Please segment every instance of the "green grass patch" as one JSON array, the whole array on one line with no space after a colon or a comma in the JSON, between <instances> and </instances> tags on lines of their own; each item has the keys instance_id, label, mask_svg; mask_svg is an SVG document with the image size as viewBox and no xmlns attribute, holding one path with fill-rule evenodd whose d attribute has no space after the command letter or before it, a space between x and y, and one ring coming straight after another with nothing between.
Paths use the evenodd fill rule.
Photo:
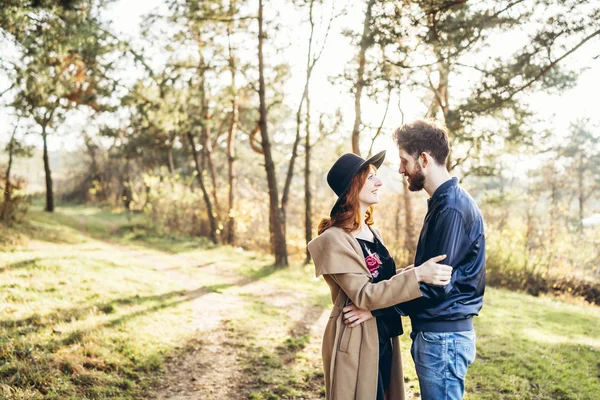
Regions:
<instances>
[{"instance_id":1,"label":"green grass patch","mask_svg":"<svg viewBox=\"0 0 600 400\"><path fill-rule=\"evenodd\" d=\"M206 295L237 299L236 307L221 325L228 345L236 349L242 374L240 386L250 399L324 398L320 353L322 330L331 302L329 290L323 280L314 278L314 267L295 264L285 269L273 268L270 256L225 246L214 247L201 239L156 236L143 215L128 215L107 209L78 206L61 208L54 214L31 210L29 223L1 231L0 238L20 237L18 245L3 244L5 250L0 255L0 399L126 399L149 398L169 359L175 359L197 339L188 322L193 314L188 300ZM468 373L466 399L595 399L600 391L600 307L570 304L548 297L534 297L520 293L488 288L481 316L476 319L478 357ZM410 340L406 334L401 339L407 389L412 393L420 391L409 352ZM189 277L186 291L181 282L169 278L171 271ZM405 321L405 332L410 332L409 321ZM191 281L198 289L189 291Z\"/></svg>"},{"instance_id":2,"label":"green grass patch","mask_svg":"<svg viewBox=\"0 0 600 400\"><path fill-rule=\"evenodd\" d=\"M175 253L158 250L172 246L174 240L154 238L153 246L148 245L146 237L130 238L129 222L125 215L106 210L86 207L71 207L49 214L33 210L29 223L12 228L24 237L19 248L13 247L0 258L0 399L55 399L146 398L161 375L165 361L195 336L195 332L186 324L191 314L189 302L195 296L188 296L180 281L169 279L163 270L179 270L194 273L197 280L199 293L219 293L231 287L217 275L206 273L206 265L218 266L223 255L233 263L241 255L228 247L218 251L192 241L182 242L181 249L188 248L184 258Z\"/></svg>"},{"instance_id":3,"label":"green grass patch","mask_svg":"<svg viewBox=\"0 0 600 400\"><path fill-rule=\"evenodd\" d=\"M129 265L121 265L92 258L84 252L64 258L59 256L29 259L3 266L2 279L10 289L0 295L3 306L0 316L0 375L8 398L34 398L41 394L47 399L82 398L107 398L138 395L148 388L148 377L154 375L160 369L164 355L180 340L185 340L190 334L182 329L177 320L188 312L181 287L166 280L152 269Z\"/></svg>"},{"instance_id":4,"label":"green grass patch","mask_svg":"<svg viewBox=\"0 0 600 400\"><path fill-rule=\"evenodd\" d=\"M320 354L320 330L313 333L310 328L321 314L327 311L328 305L322 304L329 291L323 283L312 278L312 267L295 265L287 269L277 269L270 266L254 267L242 265L239 270L248 278L269 284L269 292L257 293L253 291L245 291L243 287L229 289L239 295L244 305L226 324L232 345L240 349L239 357L244 375L247 379L243 383L247 390L250 399L287 399L324 397L324 380L321 367ZM254 261L264 261L258 258Z\"/></svg>"},{"instance_id":5,"label":"green grass patch","mask_svg":"<svg viewBox=\"0 0 600 400\"><path fill-rule=\"evenodd\" d=\"M568 304L549 298L537 298L504 290L495 290L488 297L481 317L477 320L478 346L478 358L471 371L467 389L473 392L469 398L488 399L498 398L493 392L502 394L504 399L594 399L600 391L600 308L592 306L580 306Z\"/></svg>"}]
</instances>

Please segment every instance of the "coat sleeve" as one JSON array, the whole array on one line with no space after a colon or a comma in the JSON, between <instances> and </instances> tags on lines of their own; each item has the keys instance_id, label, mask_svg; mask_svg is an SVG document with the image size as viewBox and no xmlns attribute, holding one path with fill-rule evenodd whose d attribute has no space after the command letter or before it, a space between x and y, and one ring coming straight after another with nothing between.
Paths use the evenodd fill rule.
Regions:
<instances>
[{"instance_id":1,"label":"coat sleeve","mask_svg":"<svg viewBox=\"0 0 600 400\"><path fill-rule=\"evenodd\" d=\"M361 309L372 310L389 307L396 304L414 299L422 296L415 271L411 270L395 275L391 278L377 283L372 283L368 275L368 271L364 265L364 259L354 247L349 236L336 231L326 232L310 242L308 247L315 264L316 276L326 275L336 283L352 301L356 305Z\"/></svg>"},{"instance_id":2,"label":"coat sleeve","mask_svg":"<svg viewBox=\"0 0 600 400\"><path fill-rule=\"evenodd\" d=\"M366 274L348 273L331 275L332 278L341 288L357 307L371 311L378 309L385 308L420 297L422 296L414 270L410 270L406 272L398 274L389 279L376 283L372 283Z\"/></svg>"}]
</instances>

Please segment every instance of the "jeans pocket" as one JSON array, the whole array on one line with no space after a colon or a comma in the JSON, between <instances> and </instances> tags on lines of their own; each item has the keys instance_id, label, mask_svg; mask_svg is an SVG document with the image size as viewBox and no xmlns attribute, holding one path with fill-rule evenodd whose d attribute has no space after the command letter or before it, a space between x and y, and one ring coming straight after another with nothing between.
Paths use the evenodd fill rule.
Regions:
<instances>
[{"instance_id":1,"label":"jeans pocket","mask_svg":"<svg viewBox=\"0 0 600 400\"><path fill-rule=\"evenodd\" d=\"M429 375L433 374L437 376L437 374L444 370L444 366L447 358L445 355L446 351L446 342L444 333L426 332L418 332L415 336L413 343L412 354L418 373Z\"/></svg>"},{"instance_id":2,"label":"jeans pocket","mask_svg":"<svg viewBox=\"0 0 600 400\"><path fill-rule=\"evenodd\" d=\"M428 343L433 344L441 344L445 342L446 340L446 333L440 332L420 332L420 335L423 340Z\"/></svg>"},{"instance_id":3,"label":"jeans pocket","mask_svg":"<svg viewBox=\"0 0 600 400\"><path fill-rule=\"evenodd\" d=\"M469 340L460 339L455 341L455 366L456 374L462 378L466 377L467 372L469 367L474 361L476 357L476 343L475 339Z\"/></svg>"}]
</instances>

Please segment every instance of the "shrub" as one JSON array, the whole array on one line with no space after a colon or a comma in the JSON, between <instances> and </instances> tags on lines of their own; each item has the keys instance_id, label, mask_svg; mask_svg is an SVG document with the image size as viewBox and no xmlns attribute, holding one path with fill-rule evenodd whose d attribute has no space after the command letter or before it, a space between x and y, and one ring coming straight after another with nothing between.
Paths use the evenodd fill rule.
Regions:
<instances>
[{"instance_id":1,"label":"shrub","mask_svg":"<svg viewBox=\"0 0 600 400\"><path fill-rule=\"evenodd\" d=\"M22 222L28 210L30 202L30 198L24 193L26 186L25 180L19 179L13 180L7 184L4 172L0 169L0 186L4 189L0 198L0 220L6 224L9 224ZM6 190L7 186L10 187L11 195L7 203L4 194L4 190Z\"/></svg>"}]
</instances>

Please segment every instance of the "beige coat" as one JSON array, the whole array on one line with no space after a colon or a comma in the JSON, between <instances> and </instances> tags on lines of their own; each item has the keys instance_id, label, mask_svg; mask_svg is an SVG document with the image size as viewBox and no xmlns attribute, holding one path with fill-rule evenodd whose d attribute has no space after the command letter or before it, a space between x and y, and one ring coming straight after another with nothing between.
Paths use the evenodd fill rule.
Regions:
<instances>
[{"instance_id":1,"label":"beige coat","mask_svg":"<svg viewBox=\"0 0 600 400\"><path fill-rule=\"evenodd\" d=\"M341 228L332 227L310 242L308 248L315 264L316 276L322 275L330 288L333 306L325 331L323 339L322 352L327 400L370 400L376 398L377 388L379 352L377 323L375 317L354 328L347 328L343 322L343 309L348 297L358 308L370 310L384 308L420 297L419 285L414 270L399 273L390 279L373 284L371 274L366 266L362 250L356 239ZM396 336L393 340L393 355L391 379L388 400L404 400L405 394L399 341ZM380 233L375 229L375 233L381 241Z\"/></svg>"}]
</instances>

